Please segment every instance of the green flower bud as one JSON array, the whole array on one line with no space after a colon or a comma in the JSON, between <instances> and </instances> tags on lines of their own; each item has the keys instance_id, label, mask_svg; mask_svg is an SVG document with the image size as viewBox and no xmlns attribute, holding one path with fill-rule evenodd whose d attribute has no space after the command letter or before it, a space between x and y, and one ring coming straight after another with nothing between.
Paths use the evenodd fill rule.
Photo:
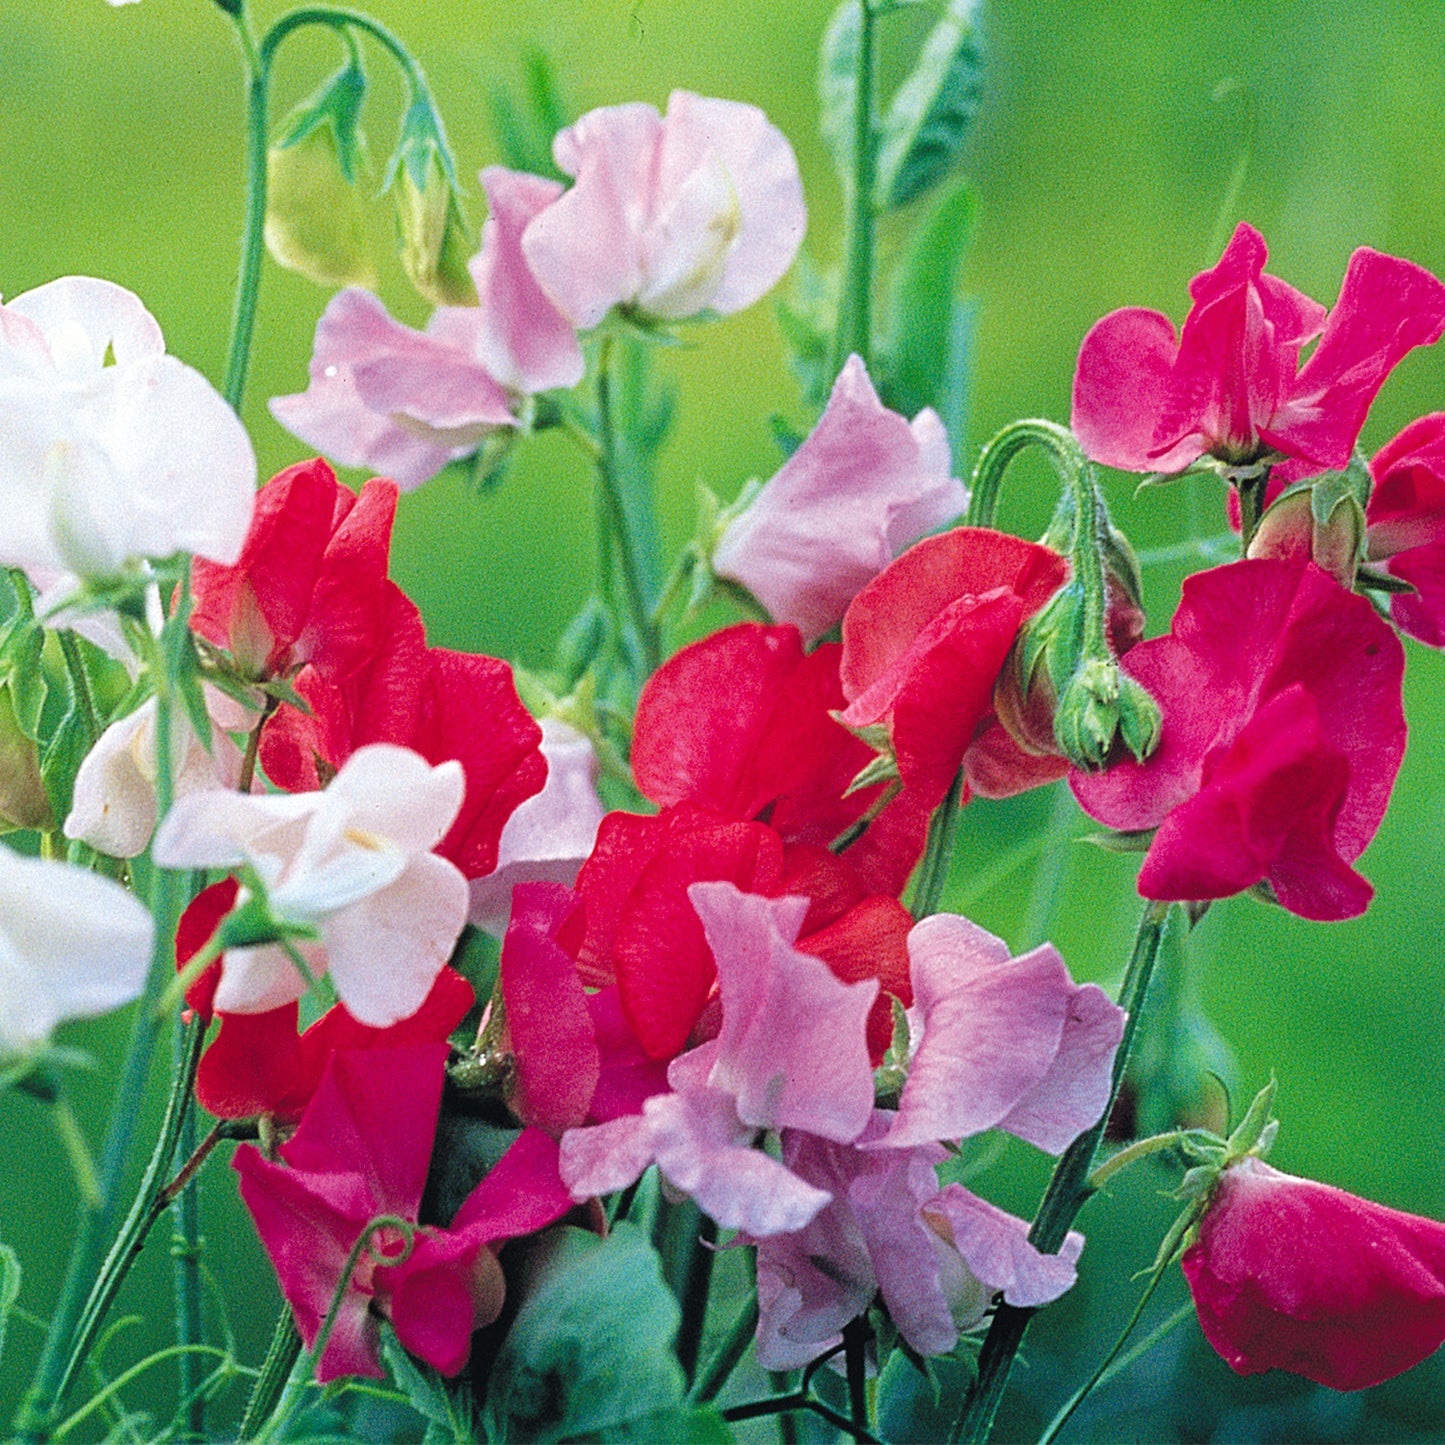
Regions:
<instances>
[{"instance_id":1,"label":"green flower bud","mask_svg":"<svg viewBox=\"0 0 1445 1445\"><path fill-rule=\"evenodd\" d=\"M462 215L438 119L428 103L420 99L413 103L404 123L402 137L394 156L390 183L395 197L401 263L415 290L436 305L478 305L477 293L466 264L473 247Z\"/></svg>"}]
</instances>

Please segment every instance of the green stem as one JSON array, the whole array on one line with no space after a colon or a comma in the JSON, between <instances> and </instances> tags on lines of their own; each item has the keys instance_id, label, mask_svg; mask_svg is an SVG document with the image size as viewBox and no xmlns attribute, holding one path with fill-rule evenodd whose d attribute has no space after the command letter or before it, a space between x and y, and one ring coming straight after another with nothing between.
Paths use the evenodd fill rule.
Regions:
<instances>
[{"instance_id":1,"label":"green stem","mask_svg":"<svg viewBox=\"0 0 1445 1445\"><path fill-rule=\"evenodd\" d=\"M938 911L956 839L961 806L960 801L964 778L960 770L931 820L924 854L916 880L911 910L916 921L920 921Z\"/></svg>"},{"instance_id":2,"label":"green stem","mask_svg":"<svg viewBox=\"0 0 1445 1445\"><path fill-rule=\"evenodd\" d=\"M248 1402L238 1433L239 1441L251 1441L275 1409L287 1382L301 1354L302 1343L288 1306L283 1304L266 1356Z\"/></svg>"},{"instance_id":3,"label":"green stem","mask_svg":"<svg viewBox=\"0 0 1445 1445\"><path fill-rule=\"evenodd\" d=\"M198 1191L194 1179L189 1179L175 1197L172 1247L176 1342L182 1349L176 1358L178 1398L185 1403L185 1440L205 1440L205 1394L196 1389L194 1347L205 1345L200 1264L201 1241ZM176 1078L190 1078L191 1034L204 1031L195 1020L186 1025L177 1014L174 1031L174 1061ZM196 1151L195 1112L188 1087L181 1110L174 1160L187 1161Z\"/></svg>"},{"instance_id":4,"label":"green stem","mask_svg":"<svg viewBox=\"0 0 1445 1445\"><path fill-rule=\"evenodd\" d=\"M993 527L1001 482L1008 466L1023 450L1036 445L1045 450L1063 486L1072 490L1077 472L1088 463L1071 432L1059 424L1044 419L1029 419L1012 423L996 434L983 448L973 474L966 524L970 526Z\"/></svg>"},{"instance_id":5,"label":"green stem","mask_svg":"<svg viewBox=\"0 0 1445 1445\"><path fill-rule=\"evenodd\" d=\"M844 277L832 352L830 374L836 377L850 354L860 355L866 367L871 362L871 319L878 133L874 115L876 78L873 0L859 0L859 29L853 124L853 174L847 200Z\"/></svg>"},{"instance_id":6,"label":"green stem","mask_svg":"<svg viewBox=\"0 0 1445 1445\"><path fill-rule=\"evenodd\" d=\"M688 1397L688 1403L699 1406L709 1403L716 1398L746 1351L755 1334L760 1316L759 1305L754 1291L749 1293L726 1334L700 1374Z\"/></svg>"},{"instance_id":7,"label":"green stem","mask_svg":"<svg viewBox=\"0 0 1445 1445\"><path fill-rule=\"evenodd\" d=\"M1089 1175L1123 1078L1164 932L1170 906L1152 902L1144 909L1117 1002L1127 1011L1123 1034L1115 1055L1109 1099L1097 1123L1073 1142L1057 1163L1027 1238L1043 1254L1057 1254L1073 1221L1090 1194ZM998 1307L980 1355L976 1382L948 1439L952 1442L981 1442L987 1439L1017 1352L1035 1310L1003 1304Z\"/></svg>"},{"instance_id":8,"label":"green stem","mask_svg":"<svg viewBox=\"0 0 1445 1445\"><path fill-rule=\"evenodd\" d=\"M596 466L602 515L599 548L599 571L606 575L609 550L623 585L623 600L642 650L645 675L650 675L660 664L660 635L644 591L641 569L623 498L614 415L612 367L613 337L604 335L599 355L597 372L598 452Z\"/></svg>"},{"instance_id":9,"label":"green stem","mask_svg":"<svg viewBox=\"0 0 1445 1445\"><path fill-rule=\"evenodd\" d=\"M1178 1129L1137 1140L1120 1150L1102 1163L1088 1176L1087 1186L1090 1194L1098 1192L1110 1178L1139 1160L1201 1136L1201 1130Z\"/></svg>"},{"instance_id":10,"label":"green stem","mask_svg":"<svg viewBox=\"0 0 1445 1445\"><path fill-rule=\"evenodd\" d=\"M687 1266L682 1296L682 1315L674 1349L689 1385L695 1376L708 1308L712 1271L716 1256L717 1224L709 1217L703 1214L689 1244Z\"/></svg>"},{"instance_id":11,"label":"green stem","mask_svg":"<svg viewBox=\"0 0 1445 1445\"><path fill-rule=\"evenodd\" d=\"M94 1207L100 1200L100 1189L93 1157L74 1113L65 1097L57 1091L49 1105L50 1115L73 1172L82 1199L88 1207Z\"/></svg>"}]
</instances>

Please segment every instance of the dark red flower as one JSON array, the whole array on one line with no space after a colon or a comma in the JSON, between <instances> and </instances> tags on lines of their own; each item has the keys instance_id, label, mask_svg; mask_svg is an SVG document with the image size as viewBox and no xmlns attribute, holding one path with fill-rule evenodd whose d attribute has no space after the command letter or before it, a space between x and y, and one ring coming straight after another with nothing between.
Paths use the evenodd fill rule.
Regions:
<instances>
[{"instance_id":1,"label":"dark red flower","mask_svg":"<svg viewBox=\"0 0 1445 1445\"><path fill-rule=\"evenodd\" d=\"M960 528L917 543L868 584L855 598L844 618L840 681L849 704L841 719L851 728L885 726L907 797L928 812L942 801L975 735L992 719L994 685L1022 622L1046 602L1066 580L1066 561L1050 549L984 528Z\"/></svg>"},{"instance_id":2,"label":"dark red flower","mask_svg":"<svg viewBox=\"0 0 1445 1445\"><path fill-rule=\"evenodd\" d=\"M1219 899L1266 880L1283 906L1301 916L1332 921L1361 913L1372 895L1368 883L1348 866L1365 848L1383 817L1406 742L1401 697L1404 658L1399 641L1366 600L1345 591L1320 568L1259 559L1220 567L1189 577L1169 635L1139 644L1121 664L1153 694L1164 712L1159 748L1143 763L1125 761L1098 775L1073 774L1072 786L1085 812L1118 830L1158 829L1139 875L1139 891L1147 898L1179 900Z\"/></svg>"},{"instance_id":3,"label":"dark red flower","mask_svg":"<svg viewBox=\"0 0 1445 1445\"><path fill-rule=\"evenodd\" d=\"M1255 1157L1247 1157L1224 1172L1199 1227L1198 1240L1185 1251L1181 1261L1206 1338L1236 1372L1249 1375L1278 1367L1340 1391L1367 1388L1411 1368L1445 1343L1445 1224L1385 1207L1326 1185L1279 1172Z\"/></svg>"},{"instance_id":4,"label":"dark red flower","mask_svg":"<svg viewBox=\"0 0 1445 1445\"><path fill-rule=\"evenodd\" d=\"M1431 344L1445 331L1445 287L1422 267L1363 247L1351 255L1336 306L1330 311L1263 270L1268 253L1262 235L1242 222L1216 265L1189 283L1193 304L1179 336L1164 314L1136 307L1113 311L1095 324L1083 341L1074 383L1072 427L1086 453L1097 462L1131 471L1178 472L1207 452L1230 464L1248 463L1273 450L1323 469L1346 466L1370 405L1391 369L1415 346ZM1302 348L1317 336L1319 343L1301 367Z\"/></svg>"}]
</instances>

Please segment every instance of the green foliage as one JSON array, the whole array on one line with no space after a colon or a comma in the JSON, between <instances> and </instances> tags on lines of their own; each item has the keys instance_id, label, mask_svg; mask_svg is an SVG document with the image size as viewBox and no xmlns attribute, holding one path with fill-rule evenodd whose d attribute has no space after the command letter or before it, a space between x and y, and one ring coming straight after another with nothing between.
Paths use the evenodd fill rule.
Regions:
<instances>
[{"instance_id":1,"label":"green foliage","mask_svg":"<svg viewBox=\"0 0 1445 1445\"><path fill-rule=\"evenodd\" d=\"M353 61L335 73L309 98L293 110L280 127L276 143L279 149L294 147L320 128L329 126L333 129L337 162L346 181L352 183L360 179L365 166L365 145L358 121L366 93L366 79L360 65Z\"/></svg>"},{"instance_id":2,"label":"green foliage","mask_svg":"<svg viewBox=\"0 0 1445 1445\"><path fill-rule=\"evenodd\" d=\"M423 1445L466 1445L477 1437L476 1425L470 1404L462 1392L449 1388L446 1382L434 1369L411 1356L399 1342L390 1325L381 1327L381 1352L395 1385L403 1392L415 1410L428 1422Z\"/></svg>"},{"instance_id":3,"label":"green foliage","mask_svg":"<svg viewBox=\"0 0 1445 1445\"><path fill-rule=\"evenodd\" d=\"M552 142L557 132L568 124L571 117L562 97L554 65L545 51L536 46L526 46L522 53L523 75L520 99L515 98L512 90L500 84L490 87L487 97L493 131L501 150L504 163L511 168L560 180L565 178L553 159Z\"/></svg>"},{"instance_id":4,"label":"green foliage","mask_svg":"<svg viewBox=\"0 0 1445 1445\"><path fill-rule=\"evenodd\" d=\"M852 185L858 62L862 33L862 0L842 0L830 21L821 41L817 86L819 102L819 127L846 189Z\"/></svg>"},{"instance_id":5,"label":"green foliage","mask_svg":"<svg viewBox=\"0 0 1445 1445\"><path fill-rule=\"evenodd\" d=\"M910 417L927 405L938 411L948 431L955 459L962 453L976 305L954 295L959 272L973 229L976 209L973 194L966 182L960 181L945 192L902 256L894 277L891 298L889 360L883 395L888 406Z\"/></svg>"},{"instance_id":6,"label":"green foliage","mask_svg":"<svg viewBox=\"0 0 1445 1445\"><path fill-rule=\"evenodd\" d=\"M914 71L897 91L882 124L875 193L879 210L896 209L925 194L946 177L958 156L980 101L982 89L982 59L976 22L979 0L951 0L925 43Z\"/></svg>"},{"instance_id":7,"label":"green foliage","mask_svg":"<svg viewBox=\"0 0 1445 1445\"><path fill-rule=\"evenodd\" d=\"M15 1251L7 1245L0 1244L0 1355L3 1355L6 1327L9 1315L18 1297L21 1281L21 1266Z\"/></svg>"},{"instance_id":8,"label":"green foliage","mask_svg":"<svg viewBox=\"0 0 1445 1445\"><path fill-rule=\"evenodd\" d=\"M776 312L780 330L788 349L789 365L800 385L805 400L815 412L820 412L826 401L834 378L830 369L831 336L836 322L837 305L836 282L823 274L804 252L800 254L793 268L790 295L777 301Z\"/></svg>"},{"instance_id":9,"label":"green foliage","mask_svg":"<svg viewBox=\"0 0 1445 1445\"><path fill-rule=\"evenodd\" d=\"M942 1440L948 1437L964 1396L976 1376L980 1336L964 1336L951 1356L922 1358L904 1346L893 1350L880 1370L877 1398L877 1429L881 1439L900 1441Z\"/></svg>"},{"instance_id":10,"label":"green foliage","mask_svg":"<svg viewBox=\"0 0 1445 1445\"><path fill-rule=\"evenodd\" d=\"M709 1430L707 1412L699 1420L683 1414L684 1377L671 1348L679 1323L678 1304L664 1283L658 1256L639 1229L624 1221L606 1240L573 1227L559 1229L534 1257L524 1301L494 1365L485 1412L488 1437L502 1445L509 1441L547 1442L596 1436L606 1439L726 1439ZM664 1436L652 1433L663 1419L668 1423Z\"/></svg>"}]
</instances>

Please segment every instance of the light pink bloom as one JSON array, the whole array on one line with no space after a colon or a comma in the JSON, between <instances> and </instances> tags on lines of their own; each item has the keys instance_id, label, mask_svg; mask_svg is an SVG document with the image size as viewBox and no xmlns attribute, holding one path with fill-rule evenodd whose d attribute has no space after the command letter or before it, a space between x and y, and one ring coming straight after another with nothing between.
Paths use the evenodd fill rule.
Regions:
<instances>
[{"instance_id":1,"label":"light pink bloom","mask_svg":"<svg viewBox=\"0 0 1445 1445\"><path fill-rule=\"evenodd\" d=\"M130 858L143 852L156 825L156 701L152 697L132 713L109 726L82 762L75 779L71 812L64 822L64 836L83 841L111 857ZM207 790L237 788L242 766L242 751L227 733L248 730L259 717L210 685L203 685L207 706L214 724L209 751L181 712L174 715L175 796L179 798Z\"/></svg>"},{"instance_id":2,"label":"light pink bloom","mask_svg":"<svg viewBox=\"0 0 1445 1445\"><path fill-rule=\"evenodd\" d=\"M253 505L256 467L249 439L236 416L202 375L167 354L159 326L137 297L112 282L69 276L32 290L0 308L0 510L5 515L0 564L57 571L69 576L110 580L138 561L186 551L221 561L235 560L246 534Z\"/></svg>"},{"instance_id":3,"label":"light pink bloom","mask_svg":"<svg viewBox=\"0 0 1445 1445\"><path fill-rule=\"evenodd\" d=\"M152 952L153 926L149 913L137 899L118 884L87 871L57 862L22 857L0 846L0 1057L20 1052L45 1041L61 1020L99 1014L119 1007L140 996Z\"/></svg>"},{"instance_id":4,"label":"light pink bloom","mask_svg":"<svg viewBox=\"0 0 1445 1445\"><path fill-rule=\"evenodd\" d=\"M747 586L778 622L794 622L810 642L836 624L860 589L921 536L961 515L968 502L967 488L951 475L947 435L936 413L926 408L910 423L881 404L860 357L850 356L833 388L827 408L814 430L745 511L728 522L711 558L714 572Z\"/></svg>"},{"instance_id":5,"label":"light pink bloom","mask_svg":"<svg viewBox=\"0 0 1445 1445\"><path fill-rule=\"evenodd\" d=\"M769 899L743 893L729 882L695 883L687 890L717 962L723 1021L719 1037L673 1060L667 1075L672 1091L646 1099L642 1111L592 1128L570 1130L562 1140L561 1175L577 1200L630 1185L651 1162L724 1228L738 1228L758 1237L800 1229L830 1197L751 1145L760 1130L798 1129L839 1143L857 1139L872 1115L873 1082L865 1036L866 1020L879 985L874 978L850 985L839 981L825 963L792 947L809 906L804 898Z\"/></svg>"},{"instance_id":6,"label":"light pink bloom","mask_svg":"<svg viewBox=\"0 0 1445 1445\"><path fill-rule=\"evenodd\" d=\"M1126 1016L1095 984L1074 985L1058 952L1048 943L1014 960L1006 944L965 918L939 913L915 925L908 938L914 1002L909 1021L922 1036L915 1049L893 1129L876 1147L907 1148L929 1141L961 1139L997 1126L1055 1155L1100 1117L1108 1101L1114 1055Z\"/></svg>"},{"instance_id":7,"label":"light pink bloom","mask_svg":"<svg viewBox=\"0 0 1445 1445\"><path fill-rule=\"evenodd\" d=\"M855 1144L837 1144L792 1130L783 1136L783 1161L791 1171L832 1195L830 1201L801 1231L757 1240L757 1288L761 1312L756 1345L759 1364L774 1370L796 1369L841 1343L841 1328L866 1309L878 1291L905 1340L922 1355L939 1355L953 1350L960 1330L978 1325L997 1293L1016 1306L1036 1306L1052 1301L1072 1286L1083 1237L1072 1232L1059 1255L1043 1255L1026 1241L1028 1224L953 1184L940 1191L935 1171L947 1151L931 1142L896 1151L867 1148L887 1135L894 1116L879 1110Z\"/></svg>"},{"instance_id":8,"label":"light pink bloom","mask_svg":"<svg viewBox=\"0 0 1445 1445\"><path fill-rule=\"evenodd\" d=\"M509 818L501 834L496 870L471 882L470 922L497 937L506 932L513 886L521 882L547 881L573 885L580 867L592 851L604 811L596 790L598 762L590 742L579 731L557 718L541 719L542 736L541 751L548 765L544 789L521 803Z\"/></svg>"},{"instance_id":9,"label":"light pink bloom","mask_svg":"<svg viewBox=\"0 0 1445 1445\"><path fill-rule=\"evenodd\" d=\"M596 109L556 136L553 149L558 168L577 179L571 189L531 221L521 243L531 268L554 303L578 328L594 328L614 305L626 305L667 321L688 317L706 309L727 315L753 303L775 284L790 266L804 235L806 215L796 159L786 139L755 106L675 90L664 118L650 105L636 103Z\"/></svg>"},{"instance_id":10,"label":"light pink bloom","mask_svg":"<svg viewBox=\"0 0 1445 1445\"><path fill-rule=\"evenodd\" d=\"M158 829L153 852L161 866L235 868L249 863L266 885L271 911L278 919L317 928L321 941L300 945L312 974L329 973L338 998L360 1023L385 1028L419 1009L463 928L467 907L467 883L457 867L429 851L442 840L461 806L465 778L455 760L432 767L409 749L378 743L355 751L323 792L258 796L211 790L179 800ZM300 997L306 984L279 945L227 949L213 1007L225 1013L260 1013Z\"/></svg>"},{"instance_id":11,"label":"light pink bloom","mask_svg":"<svg viewBox=\"0 0 1445 1445\"><path fill-rule=\"evenodd\" d=\"M585 364L572 327L541 292L521 253L522 229L562 189L554 182L493 166L481 174L491 208L480 251L468 265L478 290L479 307L441 307L421 333L392 319L381 302L367 292L348 288L332 299L318 324L307 392L273 399L270 409L283 426L342 465L371 467L409 490L437 473L449 462L470 455L490 432L518 425L519 398L540 391L577 384Z\"/></svg>"}]
</instances>

